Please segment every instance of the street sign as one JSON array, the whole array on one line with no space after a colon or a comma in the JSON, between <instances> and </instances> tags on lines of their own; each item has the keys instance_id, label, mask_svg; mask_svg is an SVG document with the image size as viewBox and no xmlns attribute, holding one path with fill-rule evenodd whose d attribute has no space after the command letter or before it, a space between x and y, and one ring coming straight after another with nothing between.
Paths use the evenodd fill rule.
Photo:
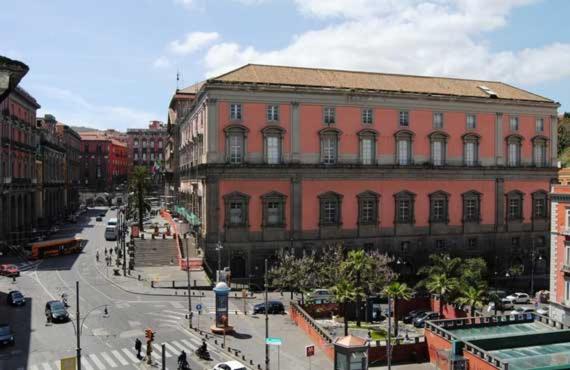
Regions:
<instances>
[{"instance_id":1,"label":"street sign","mask_svg":"<svg viewBox=\"0 0 570 370\"><path fill-rule=\"evenodd\" d=\"M60 361L60 366L61 370L76 370L76 366L77 360L76 362L76 357L70 357L66 358L62 358Z\"/></svg>"},{"instance_id":2,"label":"street sign","mask_svg":"<svg viewBox=\"0 0 570 370\"><path fill-rule=\"evenodd\" d=\"M198 303L195 307L197 311L202 311L203 307L202 304Z\"/></svg>"},{"instance_id":3,"label":"street sign","mask_svg":"<svg viewBox=\"0 0 570 370\"><path fill-rule=\"evenodd\" d=\"M268 345L275 346L281 346L282 344L282 340L279 338L269 337L265 339L265 343Z\"/></svg>"},{"instance_id":4,"label":"street sign","mask_svg":"<svg viewBox=\"0 0 570 370\"><path fill-rule=\"evenodd\" d=\"M315 352L315 346L313 345L309 345L305 347L305 353L306 357L310 357L314 356Z\"/></svg>"}]
</instances>

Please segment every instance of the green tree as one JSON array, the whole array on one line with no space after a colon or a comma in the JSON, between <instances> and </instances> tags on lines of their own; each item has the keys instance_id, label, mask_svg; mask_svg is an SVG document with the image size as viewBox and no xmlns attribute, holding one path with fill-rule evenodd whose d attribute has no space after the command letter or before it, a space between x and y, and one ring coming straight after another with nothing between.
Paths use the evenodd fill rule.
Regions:
<instances>
[{"instance_id":1,"label":"green tree","mask_svg":"<svg viewBox=\"0 0 570 370\"><path fill-rule=\"evenodd\" d=\"M484 289L474 286L464 286L461 290L460 297L456 298L456 302L462 305L466 305L470 306L470 316L473 317L475 309L483 307L485 303L486 297L486 293Z\"/></svg>"},{"instance_id":2,"label":"green tree","mask_svg":"<svg viewBox=\"0 0 570 370\"><path fill-rule=\"evenodd\" d=\"M336 284L340 280L342 273L339 267L344 260L344 246L340 243L325 245L320 254L320 258L315 261L316 265L318 282L319 287L330 288Z\"/></svg>"},{"instance_id":3,"label":"green tree","mask_svg":"<svg viewBox=\"0 0 570 370\"><path fill-rule=\"evenodd\" d=\"M440 301L439 313L441 317L443 314L443 307L445 303L449 301L448 299L455 293L459 285L457 279L453 277L450 277L443 273L438 274L430 275L427 280L425 285L430 293L439 295Z\"/></svg>"},{"instance_id":4,"label":"green tree","mask_svg":"<svg viewBox=\"0 0 570 370\"><path fill-rule=\"evenodd\" d=\"M449 277L457 277L459 276L462 264L462 260L457 257L452 258L447 254L433 254L429 256L430 264L422 267L418 270L418 275L423 275L427 277L428 280L431 275L443 274ZM424 285L421 281L419 285Z\"/></svg>"},{"instance_id":5,"label":"green tree","mask_svg":"<svg viewBox=\"0 0 570 370\"><path fill-rule=\"evenodd\" d=\"M463 260L460 271L459 279L462 286L467 286L478 287L482 289L486 289L487 285L487 264L483 258L477 257L479 258L471 258Z\"/></svg>"},{"instance_id":6,"label":"green tree","mask_svg":"<svg viewBox=\"0 0 570 370\"><path fill-rule=\"evenodd\" d=\"M387 255L376 251L369 254L371 266L364 278L367 283L368 293L371 294L377 294L381 293L390 281L395 281L399 276L391 269L389 264L394 260Z\"/></svg>"},{"instance_id":7,"label":"green tree","mask_svg":"<svg viewBox=\"0 0 570 370\"><path fill-rule=\"evenodd\" d=\"M364 293L367 282L362 278L368 275L373 268L373 264L369 256L365 252L364 250L353 250L348 253L347 259L342 264L342 271L349 278L356 289ZM357 326L360 327L361 325L360 311L362 294L358 294L356 298L356 304L357 308L356 313Z\"/></svg>"},{"instance_id":8,"label":"green tree","mask_svg":"<svg viewBox=\"0 0 570 370\"><path fill-rule=\"evenodd\" d=\"M291 295L291 299L293 299L293 292L298 289L297 279L298 271L298 262L293 253L283 250L279 250L277 257L277 262L273 268L269 272L269 276L272 286L280 290L281 292L289 290Z\"/></svg>"},{"instance_id":9,"label":"green tree","mask_svg":"<svg viewBox=\"0 0 570 370\"><path fill-rule=\"evenodd\" d=\"M384 288L384 294L392 299L394 308L393 313L394 320L395 324L395 336L398 337L398 304L400 300L408 300L412 298L413 290L407 286L407 284L394 281Z\"/></svg>"},{"instance_id":10,"label":"green tree","mask_svg":"<svg viewBox=\"0 0 570 370\"><path fill-rule=\"evenodd\" d=\"M135 166L129 177L129 191L134 195L129 197L129 201L132 206L131 211L138 213L138 222L139 228L142 232L144 229L143 222L144 214L151 208L149 203L145 201L145 196L150 185L148 171L146 167L142 166Z\"/></svg>"},{"instance_id":11,"label":"green tree","mask_svg":"<svg viewBox=\"0 0 570 370\"><path fill-rule=\"evenodd\" d=\"M354 286L351 281L345 278L340 279L336 285L331 288L331 290L335 297L336 302L342 305L343 309L344 331L344 335L347 336L348 334L348 325L347 304L350 302L354 302L357 296L357 292Z\"/></svg>"}]
</instances>

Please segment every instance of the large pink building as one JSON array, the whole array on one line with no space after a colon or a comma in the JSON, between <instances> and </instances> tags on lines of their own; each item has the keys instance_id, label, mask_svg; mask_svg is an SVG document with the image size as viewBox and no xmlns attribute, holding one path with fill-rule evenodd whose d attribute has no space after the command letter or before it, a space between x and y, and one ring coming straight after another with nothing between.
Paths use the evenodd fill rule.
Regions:
<instances>
[{"instance_id":1,"label":"large pink building","mask_svg":"<svg viewBox=\"0 0 570 370\"><path fill-rule=\"evenodd\" d=\"M549 218L547 196L550 184L556 177L557 102L500 82L256 65L245 66L201 83L191 110L179 125L179 156L180 198L186 207L202 220L201 234L208 261L216 263L215 245L221 241L223 265L231 267L233 276L237 278L261 273L263 260L280 248L293 248L298 252L342 240L346 246L388 251L401 257L412 272L423 262L430 251L446 251L457 254L487 256L493 269L500 270L502 265L525 263L525 251L533 246L547 254L548 226Z\"/></svg>"},{"instance_id":2,"label":"large pink building","mask_svg":"<svg viewBox=\"0 0 570 370\"><path fill-rule=\"evenodd\" d=\"M550 253L551 257L550 270L550 314L554 319L570 325L570 185L554 185L550 194L551 214L551 228Z\"/></svg>"}]
</instances>

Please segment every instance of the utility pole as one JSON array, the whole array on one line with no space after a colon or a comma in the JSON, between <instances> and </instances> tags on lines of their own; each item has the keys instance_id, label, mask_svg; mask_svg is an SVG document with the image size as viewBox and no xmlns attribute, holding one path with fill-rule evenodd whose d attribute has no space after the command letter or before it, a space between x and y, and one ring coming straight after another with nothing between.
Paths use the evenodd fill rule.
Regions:
<instances>
[{"instance_id":1,"label":"utility pole","mask_svg":"<svg viewBox=\"0 0 570 370\"><path fill-rule=\"evenodd\" d=\"M185 239L186 243L186 256L187 278L187 283L188 305L188 312L189 324L189 328L192 329L192 314L191 293L191 275L189 261L189 254L188 239L188 235Z\"/></svg>"},{"instance_id":2,"label":"utility pole","mask_svg":"<svg viewBox=\"0 0 570 370\"><path fill-rule=\"evenodd\" d=\"M386 346L387 352L387 366L388 370L391 370L391 352L392 348L391 341L391 317L392 313L391 306L391 299L392 298L388 297L388 333L387 348Z\"/></svg>"},{"instance_id":3,"label":"utility pole","mask_svg":"<svg viewBox=\"0 0 570 370\"><path fill-rule=\"evenodd\" d=\"M266 341L265 348L265 356L266 370L270 370L269 350L269 346L267 343L267 339L269 336L269 329L268 306L268 261L266 258L264 262L265 266L265 303L264 309L265 313L265 337Z\"/></svg>"},{"instance_id":4,"label":"utility pole","mask_svg":"<svg viewBox=\"0 0 570 370\"><path fill-rule=\"evenodd\" d=\"M218 271L216 275L216 280L219 280L219 274L221 274L221 251L223 248L223 247L220 241L218 241L216 248L218 260Z\"/></svg>"},{"instance_id":5,"label":"utility pole","mask_svg":"<svg viewBox=\"0 0 570 370\"><path fill-rule=\"evenodd\" d=\"M80 320L79 294L79 281L76 281L76 322L77 320L76 329L76 348L77 366L77 370L81 370L81 350L80 337L81 333Z\"/></svg>"},{"instance_id":6,"label":"utility pole","mask_svg":"<svg viewBox=\"0 0 570 370\"><path fill-rule=\"evenodd\" d=\"M535 241L533 237L532 242L531 262L531 274L530 291L531 299L534 295L534 272L536 256L535 255Z\"/></svg>"}]
</instances>

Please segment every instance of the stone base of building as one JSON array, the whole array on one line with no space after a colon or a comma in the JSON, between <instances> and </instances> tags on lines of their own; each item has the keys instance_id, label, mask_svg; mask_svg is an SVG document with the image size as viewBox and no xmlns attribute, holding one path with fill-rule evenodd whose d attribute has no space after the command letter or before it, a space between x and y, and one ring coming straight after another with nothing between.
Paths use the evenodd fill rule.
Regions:
<instances>
[{"instance_id":1,"label":"stone base of building","mask_svg":"<svg viewBox=\"0 0 570 370\"><path fill-rule=\"evenodd\" d=\"M550 305L549 316L553 319L560 322L564 323L566 325L570 325L570 307L566 306L553 302L551 302Z\"/></svg>"}]
</instances>

